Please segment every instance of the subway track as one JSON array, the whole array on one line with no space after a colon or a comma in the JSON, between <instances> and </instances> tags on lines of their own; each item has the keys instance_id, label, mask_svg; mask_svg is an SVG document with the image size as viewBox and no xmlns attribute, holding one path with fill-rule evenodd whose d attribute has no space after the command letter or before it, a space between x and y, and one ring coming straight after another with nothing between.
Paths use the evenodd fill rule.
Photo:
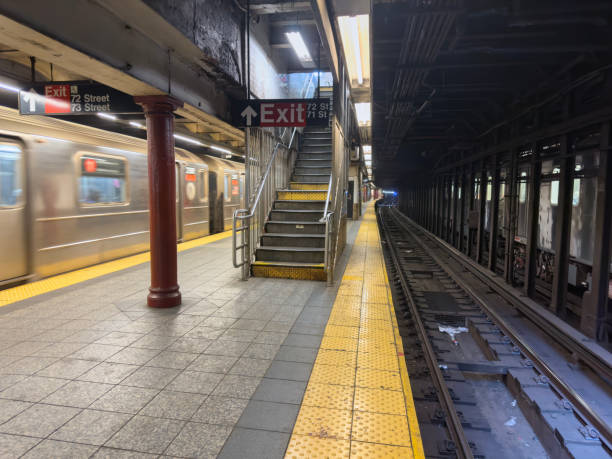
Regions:
<instances>
[{"instance_id":1,"label":"subway track","mask_svg":"<svg viewBox=\"0 0 612 459\"><path fill-rule=\"evenodd\" d=\"M541 331L541 324L519 310L494 283L485 282L483 276L439 241L403 215L396 208L379 206L377 213L405 354L427 457L571 457L606 458L611 456L612 393L606 369L606 356L583 344L572 347L573 337L555 340L555 333ZM585 347L589 350L588 357L581 354Z\"/></svg>"}]
</instances>

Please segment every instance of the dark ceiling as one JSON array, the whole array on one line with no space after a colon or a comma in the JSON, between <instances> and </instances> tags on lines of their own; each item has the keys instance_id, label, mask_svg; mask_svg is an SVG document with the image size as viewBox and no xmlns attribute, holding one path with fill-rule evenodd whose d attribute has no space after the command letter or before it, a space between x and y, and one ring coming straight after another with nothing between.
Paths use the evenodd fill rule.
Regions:
<instances>
[{"instance_id":1,"label":"dark ceiling","mask_svg":"<svg viewBox=\"0 0 612 459\"><path fill-rule=\"evenodd\" d=\"M373 131L374 173L376 183L382 186L395 186L425 169L430 170L450 151L467 151L482 142L483 135L523 107L543 98L584 74L612 63L612 1L578 0L407 0L403 1L373 0Z\"/></svg>"}]
</instances>

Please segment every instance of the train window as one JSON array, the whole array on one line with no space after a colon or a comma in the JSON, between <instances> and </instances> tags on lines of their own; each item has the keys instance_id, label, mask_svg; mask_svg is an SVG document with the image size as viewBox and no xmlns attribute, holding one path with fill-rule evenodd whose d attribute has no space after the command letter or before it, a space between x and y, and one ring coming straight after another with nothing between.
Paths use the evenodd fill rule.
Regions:
<instances>
[{"instance_id":1,"label":"train window","mask_svg":"<svg viewBox=\"0 0 612 459\"><path fill-rule=\"evenodd\" d=\"M185 190L184 188L185 196L185 201L189 203L195 201L197 192L197 185L198 178L195 167L185 166L184 178L185 184Z\"/></svg>"},{"instance_id":2,"label":"train window","mask_svg":"<svg viewBox=\"0 0 612 459\"><path fill-rule=\"evenodd\" d=\"M208 199L207 173L207 170L203 169L199 169L198 195L200 202L206 202Z\"/></svg>"},{"instance_id":3,"label":"train window","mask_svg":"<svg viewBox=\"0 0 612 459\"><path fill-rule=\"evenodd\" d=\"M9 144L0 144L0 207L6 207L18 205L21 201L22 196L21 179L21 150L17 145Z\"/></svg>"},{"instance_id":4,"label":"train window","mask_svg":"<svg viewBox=\"0 0 612 459\"><path fill-rule=\"evenodd\" d=\"M80 161L79 168L80 173L79 182L79 202L83 205L98 205L121 204L127 202L127 189L126 162L125 158L93 155L85 153L80 155L79 160Z\"/></svg>"},{"instance_id":5,"label":"train window","mask_svg":"<svg viewBox=\"0 0 612 459\"><path fill-rule=\"evenodd\" d=\"M239 196L240 192L239 176L235 174L233 174L231 180L231 192L232 196Z\"/></svg>"}]
</instances>

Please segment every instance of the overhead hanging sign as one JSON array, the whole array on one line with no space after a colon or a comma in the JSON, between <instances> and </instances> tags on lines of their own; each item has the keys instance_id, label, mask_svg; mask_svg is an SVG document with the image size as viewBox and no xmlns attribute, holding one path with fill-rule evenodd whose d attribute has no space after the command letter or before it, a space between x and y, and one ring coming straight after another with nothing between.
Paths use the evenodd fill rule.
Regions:
<instances>
[{"instance_id":1,"label":"overhead hanging sign","mask_svg":"<svg viewBox=\"0 0 612 459\"><path fill-rule=\"evenodd\" d=\"M134 102L133 96L124 93L104 85L87 82L47 82L33 85L29 89L20 91L19 96L19 109L21 115L89 115L98 113L121 114L142 113L142 108Z\"/></svg>"},{"instance_id":2,"label":"overhead hanging sign","mask_svg":"<svg viewBox=\"0 0 612 459\"><path fill-rule=\"evenodd\" d=\"M234 105L232 112L233 125L240 127L294 127L317 126L327 126L329 122L331 107L330 99L285 99L271 100L253 99L240 101Z\"/></svg>"}]
</instances>

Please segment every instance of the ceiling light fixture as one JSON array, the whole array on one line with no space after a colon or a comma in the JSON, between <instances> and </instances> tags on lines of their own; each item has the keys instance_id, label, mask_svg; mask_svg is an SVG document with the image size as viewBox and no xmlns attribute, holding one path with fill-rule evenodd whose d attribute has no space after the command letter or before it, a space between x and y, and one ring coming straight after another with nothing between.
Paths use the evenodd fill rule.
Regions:
<instances>
[{"instance_id":1,"label":"ceiling light fixture","mask_svg":"<svg viewBox=\"0 0 612 459\"><path fill-rule=\"evenodd\" d=\"M342 43L347 64L350 81L352 86L362 86L364 83L369 86L370 75L369 16L368 14L353 16L338 16L338 22Z\"/></svg>"},{"instance_id":2,"label":"ceiling light fixture","mask_svg":"<svg viewBox=\"0 0 612 459\"><path fill-rule=\"evenodd\" d=\"M116 121L117 119L117 117L116 116L104 113L97 113L97 117L98 116L105 119Z\"/></svg>"},{"instance_id":3,"label":"ceiling light fixture","mask_svg":"<svg viewBox=\"0 0 612 459\"><path fill-rule=\"evenodd\" d=\"M302 64L314 64L311 56L302 37L300 32L287 32L286 35L289 42L293 48L298 58Z\"/></svg>"},{"instance_id":4,"label":"ceiling light fixture","mask_svg":"<svg viewBox=\"0 0 612 459\"><path fill-rule=\"evenodd\" d=\"M142 129L146 129L144 125L140 123L132 121L129 121L129 124L134 127Z\"/></svg>"},{"instance_id":5,"label":"ceiling light fixture","mask_svg":"<svg viewBox=\"0 0 612 459\"><path fill-rule=\"evenodd\" d=\"M214 150L228 154L230 154L231 156L232 152L231 151L225 148L220 147L215 145L210 145L210 148Z\"/></svg>"},{"instance_id":6,"label":"ceiling light fixture","mask_svg":"<svg viewBox=\"0 0 612 459\"><path fill-rule=\"evenodd\" d=\"M205 146L203 143L195 139L185 136L177 134L174 134L175 139L181 140L195 145L201 146Z\"/></svg>"}]
</instances>

